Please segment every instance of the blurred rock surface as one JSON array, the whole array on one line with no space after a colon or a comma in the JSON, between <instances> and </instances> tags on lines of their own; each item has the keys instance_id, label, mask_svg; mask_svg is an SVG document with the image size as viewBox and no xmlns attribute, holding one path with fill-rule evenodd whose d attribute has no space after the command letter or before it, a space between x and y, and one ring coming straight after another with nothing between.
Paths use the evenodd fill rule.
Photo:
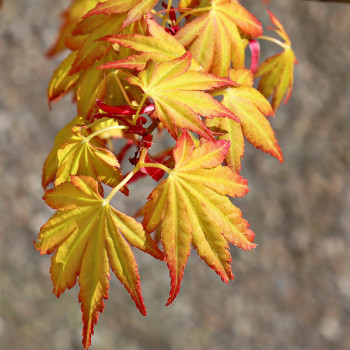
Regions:
<instances>
[{"instance_id":1,"label":"blurred rock surface","mask_svg":"<svg viewBox=\"0 0 350 350\"><path fill-rule=\"evenodd\" d=\"M247 350L306 350L350 349L350 263L349 256L350 232L350 55L349 44L350 22L350 5L284 0L272 0L269 7L281 20L291 37L299 62L296 70L295 89L289 104L280 108L272 122L286 159L283 165L248 145L242 173L249 180L250 194L237 202L257 235L258 248L253 253L246 253L232 247L235 281L226 286L192 251L180 294L172 306L164 308L169 288L169 277L165 265L136 252L140 268L144 298L149 313L146 319L140 315L119 282L112 277L109 300L96 328L91 350L119 349L206 350L242 349ZM62 57L47 61L44 54L55 38L59 24L59 15L69 1L6 0L1 15L1 90L0 99L1 195L1 277L0 348L16 350L80 350L81 320L76 287L58 299L53 295L49 273L50 257L39 257L32 244L41 226L52 213L41 200L42 192L40 183L42 165L58 130L75 115L75 110L67 97L48 110L46 99L46 85ZM143 196L119 204L131 213L142 204L152 184L137 186ZM268 26L268 18L263 3L256 0L242 2ZM276 48L264 42L263 51L272 54Z\"/></svg>"}]
</instances>

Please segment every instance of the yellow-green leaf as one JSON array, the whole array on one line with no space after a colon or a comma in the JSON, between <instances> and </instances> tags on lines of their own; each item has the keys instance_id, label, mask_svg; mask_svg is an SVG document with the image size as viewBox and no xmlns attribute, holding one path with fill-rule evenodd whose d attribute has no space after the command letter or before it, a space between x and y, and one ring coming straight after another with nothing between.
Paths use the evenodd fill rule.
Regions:
<instances>
[{"instance_id":1,"label":"yellow-green leaf","mask_svg":"<svg viewBox=\"0 0 350 350\"><path fill-rule=\"evenodd\" d=\"M98 183L92 177L78 176L71 176L71 182L66 182L53 189L46 192L44 198L47 204L52 208L58 210L41 229L35 247L43 254L55 253L52 258L51 275L54 288L54 293L58 296L68 288L72 288L76 283L78 276L80 289L79 299L83 316L83 346L87 349L91 343L91 339L98 316L104 309L104 299L108 298L110 267L129 293L142 314L146 314L141 293L140 280L137 265L129 244L159 259L163 259L163 255L149 235L144 232L141 224L105 203L98 191Z\"/></svg>"},{"instance_id":2,"label":"yellow-green leaf","mask_svg":"<svg viewBox=\"0 0 350 350\"><path fill-rule=\"evenodd\" d=\"M98 27L93 29L87 36L82 45L77 52L77 56L74 62L70 71L70 74L74 74L78 72L83 69L87 69L91 65L100 59L108 53L108 51L112 49L112 44L108 42L104 41L97 41L102 37L108 34L112 35L120 32L122 28L122 24L127 15L123 14L115 14L107 17ZM83 20L86 21L90 20L90 17Z\"/></svg>"},{"instance_id":3,"label":"yellow-green leaf","mask_svg":"<svg viewBox=\"0 0 350 350\"><path fill-rule=\"evenodd\" d=\"M248 191L247 182L229 168L220 166L230 145L228 141L204 141L196 148L191 137L184 131L174 150L175 167L169 174L168 178L159 184L149 197L146 205L143 223L146 231L150 233L157 229L160 233L166 261L170 272L171 282L171 290L167 304L171 303L178 294L184 270L190 251L191 242L196 249L199 255L205 262L219 274L223 281L227 282L233 278L230 263L229 242L243 249L250 250L256 246L252 243L255 236L250 229L248 224L242 217L241 211L235 207L227 196L244 196Z\"/></svg>"},{"instance_id":4,"label":"yellow-green leaf","mask_svg":"<svg viewBox=\"0 0 350 350\"><path fill-rule=\"evenodd\" d=\"M122 138L123 136L123 130L117 127L120 125L117 121L112 118L105 117L98 120L99 121L91 125L91 131L94 132L99 131L98 136L102 139L107 140L113 138ZM103 131L102 132L103 129L107 129Z\"/></svg>"},{"instance_id":5,"label":"yellow-green leaf","mask_svg":"<svg viewBox=\"0 0 350 350\"><path fill-rule=\"evenodd\" d=\"M82 0L73 0L69 8L62 14L63 20L59 35L56 41L53 46L49 49L47 54L50 56L54 55L66 49L66 42L67 38L71 37L73 31L75 27L79 22L83 16L85 14L91 9L96 6L98 2L102 2L107 0L88 0L90 1Z\"/></svg>"},{"instance_id":6,"label":"yellow-green leaf","mask_svg":"<svg viewBox=\"0 0 350 350\"><path fill-rule=\"evenodd\" d=\"M297 63L296 58L292 49L285 49L284 51L267 59L259 66L254 78L257 78L261 77L258 87L259 91L267 98L272 97L272 101L271 103L274 110L277 110L285 95L284 103L287 103L291 95L293 86L294 74L294 65Z\"/></svg>"},{"instance_id":7,"label":"yellow-green leaf","mask_svg":"<svg viewBox=\"0 0 350 350\"><path fill-rule=\"evenodd\" d=\"M141 52L139 55L132 55L124 59L107 63L100 67L104 69L109 68L123 68L143 70L150 59L156 63L160 63L164 61L174 59L179 57L186 53L186 49L175 39L175 37L166 32L156 21L149 17L147 21L148 30L151 36L147 36L139 34L126 35L108 36L105 39L113 43ZM191 70L200 70L199 64L192 58Z\"/></svg>"},{"instance_id":8,"label":"yellow-green leaf","mask_svg":"<svg viewBox=\"0 0 350 350\"><path fill-rule=\"evenodd\" d=\"M109 79L110 75L114 75L115 73L111 71L105 71L103 72L96 68L100 65L111 60L113 60L117 57L117 53L112 50L98 61L87 68L83 71L70 75L71 67L77 56L77 51L72 52L61 64L55 72L48 86L48 96L49 102L58 99L66 94L70 91L74 90L74 97L77 101L78 114L86 120L96 109L96 99L102 100L105 96L107 91L109 95L113 94L114 96L119 95L115 102L119 100L123 99L121 104L125 102L123 95L119 93L120 89L115 79Z\"/></svg>"},{"instance_id":9,"label":"yellow-green leaf","mask_svg":"<svg viewBox=\"0 0 350 350\"><path fill-rule=\"evenodd\" d=\"M69 75L69 72L73 63L77 55L76 51L70 54L66 59L64 59L54 73L49 83L47 93L49 102L57 99L64 95L69 91L76 85L79 80L81 76L81 71L73 75Z\"/></svg>"},{"instance_id":10,"label":"yellow-green leaf","mask_svg":"<svg viewBox=\"0 0 350 350\"><path fill-rule=\"evenodd\" d=\"M240 70L240 71L230 70L230 79L237 78L241 72L242 76L242 82L248 84L235 87L227 88L222 93L224 97L222 101L223 105L237 115L241 122L240 126L236 122L231 121L220 123L219 128L227 131L230 136L235 137L235 130L240 127L246 139L254 146L275 157L282 162L283 158L281 151L270 123L264 115L272 115L273 111L271 105L261 93L253 87L252 76L249 70ZM236 159L234 169L241 169ZM250 79L246 76L249 74L251 75ZM241 149L240 153L243 157L243 152ZM234 123L237 125L230 125Z\"/></svg>"},{"instance_id":11,"label":"yellow-green leaf","mask_svg":"<svg viewBox=\"0 0 350 350\"><path fill-rule=\"evenodd\" d=\"M259 82L258 89L266 98L270 98L272 95L272 108L276 111L281 103L285 95L284 103L287 103L292 93L294 76L294 65L297 64L297 59L291 47L291 41L283 26L276 16L270 11L268 11L271 22L276 26L268 29L273 30L285 40L284 51L266 59L258 68L255 74L255 78L261 77Z\"/></svg>"},{"instance_id":12,"label":"yellow-green leaf","mask_svg":"<svg viewBox=\"0 0 350 350\"><path fill-rule=\"evenodd\" d=\"M190 130L207 139L213 139L210 131L201 120L200 116L208 118L219 117L226 117L238 120L236 116L205 92L204 91L235 84L230 79L217 77L208 73L193 71L189 71L191 63L192 55L188 52L180 58L158 64L150 60L145 69L139 73L138 77L134 77L127 79L131 84L139 86L145 94L153 99L155 107L155 113L157 117L176 140L179 128Z\"/></svg>"},{"instance_id":13,"label":"yellow-green leaf","mask_svg":"<svg viewBox=\"0 0 350 350\"><path fill-rule=\"evenodd\" d=\"M244 138L241 126L240 124L231 120L227 118L216 118L211 120L207 120L206 125L211 128L215 129L219 133L218 138L220 140L225 140L230 142L230 147L226 155L225 160L226 164L234 171L238 173L241 171L241 160L244 154Z\"/></svg>"},{"instance_id":14,"label":"yellow-green leaf","mask_svg":"<svg viewBox=\"0 0 350 350\"><path fill-rule=\"evenodd\" d=\"M55 184L56 186L66 181L68 181L71 175L80 175L93 176L96 180L100 180L107 185L114 187L123 179L119 168L119 164L113 153L103 147L103 143L99 142L97 137L89 140L81 133L85 132L80 127L75 127L70 138L59 148L57 153L58 165Z\"/></svg>"},{"instance_id":15,"label":"yellow-green leaf","mask_svg":"<svg viewBox=\"0 0 350 350\"><path fill-rule=\"evenodd\" d=\"M234 68L244 68L245 52L245 46L239 30L253 37L256 37L262 34L262 28L259 21L242 6L238 3L230 0L211 0L208 7L204 4L203 10L204 14L186 24L176 35L176 39L188 49L203 68L217 75L226 77L232 62Z\"/></svg>"},{"instance_id":16,"label":"yellow-green leaf","mask_svg":"<svg viewBox=\"0 0 350 350\"><path fill-rule=\"evenodd\" d=\"M114 14L127 13L127 15L123 23L123 28L136 21L146 14L150 12L159 0L108 0L105 2L99 4L86 15L86 17L103 14L104 15L110 15Z\"/></svg>"},{"instance_id":17,"label":"yellow-green leaf","mask_svg":"<svg viewBox=\"0 0 350 350\"><path fill-rule=\"evenodd\" d=\"M45 190L49 184L55 179L57 171L57 153L59 148L73 136L72 128L75 126L83 126L84 124L83 119L79 116L77 116L69 123L60 130L56 136L54 146L46 159L43 167L42 180L42 185Z\"/></svg>"}]
</instances>

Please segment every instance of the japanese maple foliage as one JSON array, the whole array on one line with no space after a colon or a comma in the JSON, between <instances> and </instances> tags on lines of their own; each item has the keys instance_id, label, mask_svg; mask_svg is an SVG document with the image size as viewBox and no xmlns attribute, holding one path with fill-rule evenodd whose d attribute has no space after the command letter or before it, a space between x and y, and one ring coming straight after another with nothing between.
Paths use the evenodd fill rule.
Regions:
<instances>
[{"instance_id":1,"label":"japanese maple foliage","mask_svg":"<svg viewBox=\"0 0 350 350\"><path fill-rule=\"evenodd\" d=\"M83 322L83 347L90 347L94 327L108 297L110 269L128 291L140 312L146 316L137 265L130 245L166 262L169 269L171 288L167 305L173 302L179 292L184 271L192 246L207 265L227 283L232 279L230 244L245 250L254 249L254 235L239 209L232 203L231 198L244 196L248 191L247 181L239 175L244 154L244 139L257 148L283 161L282 153L268 118L276 111L286 93L290 98L293 81L293 69L296 59L291 47L291 41L281 23L273 13L269 14L274 30L284 41L262 35L264 30L258 19L236 0L188 0L161 2L154 0L107 0L97 1L73 0L69 9L64 12L60 36L47 54L51 56L66 49L70 52L54 73L48 88L48 99L50 103L71 92L77 105L77 116L58 133L55 143L44 164L42 180L45 202L57 211L41 229L35 247L43 254L52 254L51 276L56 296L78 283ZM116 210L109 202L118 192L129 195L128 183L141 180L150 175L157 183L139 212L144 218L139 221ZM259 40L270 40L285 49L259 65ZM152 147L161 131L175 140L175 146L155 155ZM125 172L126 155L131 151L136 152L128 161L134 166L130 172ZM125 140L120 149L115 146L114 139ZM246 54L250 48L252 60L249 64ZM105 187L110 187L109 195L104 195ZM260 81L254 88L254 80L258 77Z\"/></svg>"}]
</instances>

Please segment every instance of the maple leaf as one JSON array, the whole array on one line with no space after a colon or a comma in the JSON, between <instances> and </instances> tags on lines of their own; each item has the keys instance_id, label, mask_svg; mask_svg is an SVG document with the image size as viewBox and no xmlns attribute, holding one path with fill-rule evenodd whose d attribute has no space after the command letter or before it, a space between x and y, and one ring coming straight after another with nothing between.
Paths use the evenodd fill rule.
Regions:
<instances>
[{"instance_id":1,"label":"maple leaf","mask_svg":"<svg viewBox=\"0 0 350 350\"><path fill-rule=\"evenodd\" d=\"M57 100L72 90L74 90L77 103L78 114L85 118L89 116L96 105L96 98L101 98L105 95L107 75L96 68L101 64L111 59L115 59L116 55L112 52L104 57L99 61L83 71L70 75L71 67L77 56L77 51L73 51L59 66L54 73L48 86L47 92L49 104L53 101Z\"/></svg>"},{"instance_id":2,"label":"maple leaf","mask_svg":"<svg viewBox=\"0 0 350 350\"><path fill-rule=\"evenodd\" d=\"M76 87L76 94L78 114L82 116L86 119L91 116L94 112L98 110L97 100L103 100L107 103L111 103L119 105L127 104L127 102L124 94L126 94L130 100L140 101L140 94L139 89L127 83L126 78L130 76L128 73L114 70L104 71L97 69L98 66L105 62L112 60L117 56L113 49L112 51L102 58L102 59L91 66L83 73ZM121 90L123 87L124 91Z\"/></svg>"},{"instance_id":3,"label":"maple leaf","mask_svg":"<svg viewBox=\"0 0 350 350\"><path fill-rule=\"evenodd\" d=\"M174 36L166 32L155 20L148 16L147 21L147 27L151 36L147 36L139 34L126 35L108 36L99 40L106 40L119 45L141 52L141 54L135 55L131 55L124 59L107 63L98 68L104 69L113 68L122 68L135 69L140 71L144 69L147 63L150 59L155 62L158 63L177 58L186 53L186 49L176 40ZM200 70L199 64L193 59L192 60L191 70Z\"/></svg>"},{"instance_id":4,"label":"maple leaf","mask_svg":"<svg viewBox=\"0 0 350 350\"><path fill-rule=\"evenodd\" d=\"M72 52L60 65L54 73L49 84L47 93L49 104L54 101L59 99L70 91L74 92L74 98L77 102L78 114L87 120L97 109L97 100L104 100L108 103L113 103L118 105L122 105L126 103L125 98L117 81L123 86L131 100L139 101L139 88L129 85L125 79L130 74L112 69L104 71L97 69L98 66L107 62L115 60L118 55L113 49L109 53L83 71L70 75L69 73L78 51Z\"/></svg>"},{"instance_id":5,"label":"maple leaf","mask_svg":"<svg viewBox=\"0 0 350 350\"><path fill-rule=\"evenodd\" d=\"M145 69L139 73L138 77L133 77L126 79L130 83L138 86L144 91L145 95L151 97L154 102L156 116L175 139L177 138L177 129L182 128L190 130L207 139L213 139L210 131L204 124L198 115L208 118L219 117L226 117L238 120L232 113L209 95L203 91L235 84L230 79L217 77L208 73L204 73L195 71L189 71L192 57L191 53L187 51L182 57L157 64L150 60Z\"/></svg>"},{"instance_id":6,"label":"maple leaf","mask_svg":"<svg viewBox=\"0 0 350 350\"><path fill-rule=\"evenodd\" d=\"M115 120L111 118L105 117L103 117L98 120L98 122L93 123L90 127L92 132L94 133L98 131L98 136L100 139L107 140L111 138L120 138L124 137L123 131L124 130L120 128L120 124Z\"/></svg>"},{"instance_id":7,"label":"maple leaf","mask_svg":"<svg viewBox=\"0 0 350 350\"><path fill-rule=\"evenodd\" d=\"M90 140L82 134L83 130L81 127L73 127L71 136L65 143L61 145L57 152L57 169L55 185L58 185L66 181L68 181L71 175L89 175L100 180L107 185L114 187L118 185L122 180L122 176L119 167L119 163L113 153L103 147L103 144L97 136Z\"/></svg>"},{"instance_id":8,"label":"maple leaf","mask_svg":"<svg viewBox=\"0 0 350 350\"><path fill-rule=\"evenodd\" d=\"M232 62L234 68L244 68L245 46L239 30L252 37L256 37L262 34L262 28L260 22L242 6L238 3L227 0L212 0L203 10L204 14L188 23L175 35L176 39L188 49L203 68L217 75L226 77Z\"/></svg>"},{"instance_id":9,"label":"maple leaf","mask_svg":"<svg viewBox=\"0 0 350 350\"><path fill-rule=\"evenodd\" d=\"M245 195L248 191L247 182L229 168L221 165L230 146L228 141L208 141L201 143L197 148L191 138L185 130L178 141L173 153L175 161L175 168L169 172L168 178L160 183L150 195L146 204L143 224L146 231L150 233L159 228L166 261L170 272L171 282L171 289L167 305L171 303L178 294L184 270L190 251L191 241L199 255L226 283L233 278L230 263L229 242L243 249L250 250L256 246L252 243L254 236L248 224L242 217L241 211L233 205L227 195L232 197Z\"/></svg>"},{"instance_id":10,"label":"maple leaf","mask_svg":"<svg viewBox=\"0 0 350 350\"><path fill-rule=\"evenodd\" d=\"M179 8L191 8L197 6L198 6L199 0L180 0L179 3Z\"/></svg>"},{"instance_id":11,"label":"maple leaf","mask_svg":"<svg viewBox=\"0 0 350 350\"><path fill-rule=\"evenodd\" d=\"M294 65L297 64L297 60L291 46L291 42L282 24L272 12L268 10L271 22L275 25L275 28L267 28L275 31L281 38L285 40L284 51L266 59L258 68L255 74L255 78L261 77L258 87L259 91L267 98L272 97L272 101L271 103L274 110L277 110L283 99L285 94L284 105L288 102L292 92L294 76Z\"/></svg>"},{"instance_id":12,"label":"maple leaf","mask_svg":"<svg viewBox=\"0 0 350 350\"><path fill-rule=\"evenodd\" d=\"M87 68L95 62L99 60L109 52L112 48L112 44L108 42L102 42L97 40L99 39L107 34L116 34L121 31L123 22L126 17L126 14L117 14L108 16L99 15L99 24L95 29L96 23L95 21L90 21L90 18L85 18L78 26L75 30L75 34L81 34L78 30L79 28L84 26L85 22L91 23L91 32L86 33L86 37L77 52L76 58L71 67L69 74L72 75L82 70ZM89 25L86 26L90 29Z\"/></svg>"},{"instance_id":13,"label":"maple leaf","mask_svg":"<svg viewBox=\"0 0 350 350\"><path fill-rule=\"evenodd\" d=\"M279 161L283 162L283 157L279 146L269 122L265 116L273 115L273 110L267 99L257 90L253 86L253 74L248 70L230 70L229 77L240 85L236 87L227 88L220 92L224 97L221 103L234 113L240 120L240 124L227 118L216 121L216 126L220 129L226 131L226 134L219 136L219 139L223 139L230 140L232 145L226 156L226 163L234 170L239 172L241 168L241 159L244 153L244 145L242 133L249 142L257 148L276 157Z\"/></svg>"},{"instance_id":14,"label":"maple leaf","mask_svg":"<svg viewBox=\"0 0 350 350\"><path fill-rule=\"evenodd\" d=\"M76 26L80 21L84 14L85 14L90 10L97 5L99 1L106 1L104 0L92 0L88 1L84 0L74 0L68 9L62 13L63 21L59 35L56 41L48 51L47 54L48 56L52 56L66 49L66 40L71 36L73 31Z\"/></svg>"},{"instance_id":15,"label":"maple leaf","mask_svg":"<svg viewBox=\"0 0 350 350\"><path fill-rule=\"evenodd\" d=\"M51 263L51 276L56 296L60 296L67 288L71 288L75 285L78 275L80 288L79 299L83 316L83 344L85 348L89 347L98 315L104 308L103 300L108 298L110 267L129 293L142 314L146 316L146 311L141 293L140 280L137 265L129 244L159 259L163 259L163 255L149 235L143 231L142 225L130 217L118 211L105 202L98 191L98 183L92 177L78 176L72 176L70 182L66 182L53 189L46 192L43 198L50 207L58 210L41 229L35 247L43 254L50 254L55 251Z\"/></svg>"},{"instance_id":16,"label":"maple leaf","mask_svg":"<svg viewBox=\"0 0 350 350\"><path fill-rule=\"evenodd\" d=\"M101 63L97 62L84 71L79 81L79 84L76 89L77 108L78 114L82 116L86 119L92 114L96 106L96 100L104 98L106 91L107 75L96 68Z\"/></svg>"},{"instance_id":17,"label":"maple leaf","mask_svg":"<svg viewBox=\"0 0 350 350\"><path fill-rule=\"evenodd\" d=\"M218 133L218 140L224 140L228 141L232 144L226 155L225 160L226 164L234 171L238 173L241 171L241 160L244 155L244 138L242 130L240 124L229 120L230 119L225 118L221 119L215 118L206 121L206 126Z\"/></svg>"},{"instance_id":18,"label":"maple leaf","mask_svg":"<svg viewBox=\"0 0 350 350\"><path fill-rule=\"evenodd\" d=\"M42 186L45 190L51 182L55 179L57 171L57 153L60 147L72 137L73 133L72 128L76 126L83 126L84 124L83 120L79 115L61 129L55 137L54 146L47 157L44 163L42 175Z\"/></svg>"},{"instance_id":19,"label":"maple leaf","mask_svg":"<svg viewBox=\"0 0 350 350\"><path fill-rule=\"evenodd\" d=\"M79 72L73 75L68 75L72 65L76 58L77 52L73 52L64 59L55 71L50 81L48 86L47 93L49 104L51 104L51 102L60 98L73 88L78 82L81 76L82 72Z\"/></svg>"},{"instance_id":20,"label":"maple leaf","mask_svg":"<svg viewBox=\"0 0 350 350\"><path fill-rule=\"evenodd\" d=\"M73 50L78 49L77 56L70 71L71 75L76 73L83 69L85 69L108 53L112 48L112 42L104 41L97 40L107 35L115 35L121 32L127 26L138 20L149 12L158 0L148 0L144 1L136 0L109 0L99 3L96 7L85 14L83 19L76 27L73 32L73 36L84 36L82 41L79 37L77 48L73 37L73 45L69 46Z\"/></svg>"},{"instance_id":21,"label":"maple leaf","mask_svg":"<svg viewBox=\"0 0 350 350\"><path fill-rule=\"evenodd\" d=\"M124 13L127 12L127 16L123 23L123 28L136 21L146 14L150 12L159 0L107 0L106 2L98 4L97 6L86 14L85 17L102 14L107 15Z\"/></svg>"}]
</instances>

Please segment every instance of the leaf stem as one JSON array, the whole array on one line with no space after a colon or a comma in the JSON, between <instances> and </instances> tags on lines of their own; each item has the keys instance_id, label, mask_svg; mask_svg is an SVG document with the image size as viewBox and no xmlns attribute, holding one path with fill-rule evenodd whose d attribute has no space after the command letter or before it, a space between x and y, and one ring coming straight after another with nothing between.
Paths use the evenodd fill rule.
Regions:
<instances>
[{"instance_id":1,"label":"leaf stem","mask_svg":"<svg viewBox=\"0 0 350 350\"><path fill-rule=\"evenodd\" d=\"M182 14L176 21L176 25L178 25L183 18L194 13L206 11L209 11L213 8L211 7L201 7L203 8L199 8L193 9Z\"/></svg>"},{"instance_id":2,"label":"leaf stem","mask_svg":"<svg viewBox=\"0 0 350 350\"><path fill-rule=\"evenodd\" d=\"M165 16L161 14L153 9L152 8L151 13L163 19L164 17Z\"/></svg>"},{"instance_id":3,"label":"leaf stem","mask_svg":"<svg viewBox=\"0 0 350 350\"><path fill-rule=\"evenodd\" d=\"M103 206L107 205L118 191L125 185L126 185L129 180L140 170L141 166L141 165L144 161L147 153L147 149L145 148L144 147L141 151L141 153L139 161L136 165L134 169L114 188L113 189L103 202Z\"/></svg>"},{"instance_id":4,"label":"leaf stem","mask_svg":"<svg viewBox=\"0 0 350 350\"><path fill-rule=\"evenodd\" d=\"M151 10L151 13L161 18L162 19L164 19L165 16L158 12L154 10ZM168 19L167 18L167 22L170 26L172 24L170 20Z\"/></svg>"},{"instance_id":5,"label":"leaf stem","mask_svg":"<svg viewBox=\"0 0 350 350\"><path fill-rule=\"evenodd\" d=\"M144 162L140 163L140 167L145 168L158 168L164 171L169 174L170 174L171 170L172 169L170 169L164 165L159 163L142 163Z\"/></svg>"},{"instance_id":6,"label":"leaf stem","mask_svg":"<svg viewBox=\"0 0 350 350\"><path fill-rule=\"evenodd\" d=\"M139 105L135 115L134 115L133 120L136 124L136 122L139 116L141 110L145 102L148 97L148 94L145 94L142 99Z\"/></svg>"},{"instance_id":7,"label":"leaf stem","mask_svg":"<svg viewBox=\"0 0 350 350\"><path fill-rule=\"evenodd\" d=\"M118 72L120 72L117 70L114 75L114 76L121 91L126 101L130 108L135 109L136 109L134 105L133 106L120 80L118 76Z\"/></svg>"},{"instance_id":8,"label":"leaf stem","mask_svg":"<svg viewBox=\"0 0 350 350\"><path fill-rule=\"evenodd\" d=\"M146 148L142 148L141 151L140 157L139 160L138 164L139 163L143 163L145 160L145 158L147 154L147 150Z\"/></svg>"},{"instance_id":9,"label":"leaf stem","mask_svg":"<svg viewBox=\"0 0 350 350\"><path fill-rule=\"evenodd\" d=\"M290 49L292 48L288 45L284 43L277 39L271 37L265 36L260 36L255 39L260 39L272 42L278 45L284 49L287 50L285 49Z\"/></svg>"},{"instance_id":10,"label":"leaf stem","mask_svg":"<svg viewBox=\"0 0 350 350\"><path fill-rule=\"evenodd\" d=\"M122 125L115 125L113 126L112 126L98 130L85 138L86 139L82 142L87 142L91 140L94 137L99 134L109 130L120 129L126 129L129 127Z\"/></svg>"},{"instance_id":11,"label":"leaf stem","mask_svg":"<svg viewBox=\"0 0 350 350\"><path fill-rule=\"evenodd\" d=\"M126 185L129 180L139 171L140 167L139 162L132 171L113 189L103 202L103 205L109 204L109 203L116 193L125 185Z\"/></svg>"},{"instance_id":12,"label":"leaf stem","mask_svg":"<svg viewBox=\"0 0 350 350\"><path fill-rule=\"evenodd\" d=\"M162 27L164 28L169 16L169 12L171 8L172 4L172 0L168 0L168 4L165 15L164 16L162 23Z\"/></svg>"}]
</instances>

